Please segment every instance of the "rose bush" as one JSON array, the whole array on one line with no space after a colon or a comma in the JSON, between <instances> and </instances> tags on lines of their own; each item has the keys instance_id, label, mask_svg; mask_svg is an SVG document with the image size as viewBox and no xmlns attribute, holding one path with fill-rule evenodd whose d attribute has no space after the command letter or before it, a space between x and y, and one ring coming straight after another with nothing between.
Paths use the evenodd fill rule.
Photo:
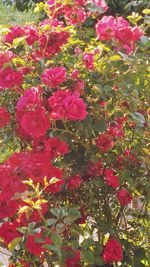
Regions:
<instances>
[{"instance_id":1,"label":"rose bush","mask_svg":"<svg viewBox=\"0 0 150 267\"><path fill-rule=\"evenodd\" d=\"M144 14L150 13L148 9L143 11L143 18L133 14L128 19L118 16L106 15L110 8L105 1L91 1L81 0L59 1L51 0L46 3L41 3L36 6L35 12L46 12L47 18L38 24L22 27L16 26L2 30L0 61L0 122L1 154L0 177L0 217L1 221L0 232L1 246L7 248L10 255L10 267L60 266L64 267L101 266L109 266L136 267L149 266L148 232L149 200L149 171L148 130L150 111L148 107L149 79L148 51L149 40L147 36L148 23Z\"/></svg>"}]
</instances>

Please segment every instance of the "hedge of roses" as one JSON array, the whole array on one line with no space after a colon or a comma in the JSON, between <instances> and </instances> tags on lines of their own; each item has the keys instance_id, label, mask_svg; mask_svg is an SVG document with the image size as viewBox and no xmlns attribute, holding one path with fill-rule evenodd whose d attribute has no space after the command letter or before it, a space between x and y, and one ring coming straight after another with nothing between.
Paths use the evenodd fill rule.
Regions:
<instances>
[{"instance_id":1,"label":"hedge of roses","mask_svg":"<svg viewBox=\"0 0 150 267\"><path fill-rule=\"evenodd\" d=\"M7 248L10 255L10 267L61 266L67 267L96 266L121 266L136 267L149 266L148 257L149 174L148 123L150 112L148 107L149 69L148 61L149 49L148 51L149 40L146 35L148 27L147 13L150 13L148 9L143 11L143 17L135 13L127 19L117 16L107 15L109 7L104 0L86 0L60 1L51 0L46 3L39 3L34 11L47 13L47 19L37 24L27 25L23 27L15 26L2 30L0 61L0 98L1 102L0 111L1 144L0 187L0 217L1 221L0 232L1 246Z\"/></svg>"}]
</instances>

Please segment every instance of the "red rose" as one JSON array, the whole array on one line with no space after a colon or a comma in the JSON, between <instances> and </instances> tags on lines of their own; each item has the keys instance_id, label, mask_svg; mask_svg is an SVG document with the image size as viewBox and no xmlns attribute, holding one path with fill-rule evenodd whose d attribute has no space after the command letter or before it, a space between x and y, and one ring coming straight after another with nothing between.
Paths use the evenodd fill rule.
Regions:
<instances>
[{"instance_id":1,"label":"red rose","mask_svg":"<svg viewBox=\"0 0 150 267\"><path fill-rule=\"evenodd\" d=\"M67 189L69 190L73 190L79 187L81 183L81 177L77 175L76 176L72 176L68 178L67 185Z\"/></svg>"},{"instance_id":2,"label":"red rose","mask_svg":"<svg viewBox=\"0 0 150 267\"><path fill-rule=\"evenodd\" d=\"M118 176L114 175L114 171L111 169L106 169L104 172L105 176L104 177L106 184L114 188L117 188L119 185L119 180Z\"/></svg>"},{"instance_id":3,"label":"red rose","mask_svg":"<svg viewBox=\"0 0 150 267\"><path fill-rule=\"evenodd\" d=\"M132 199L132 197L129 192L125 189L121 189L123 190L119 190L117 193L118 200L122 206L124 206L130 203L131 203Z\"/></svg>"},{"instance_id":4,"label":"red rose","mask_svg":"<svg viewBox=\"0 0 150 267\"><path fill-rule=\"evenodd\" d=\"M102 257L104 262L107 263L122 261L123 257L123 252L121 244L115 239L109 239L106 245L103 250Z\"/></svg>"},{"instance_id":5,"label":"red rose","mask_svg":"<svg viewBox=\"0 0 150 267\"><path fill-rule=\"evenodd\" d=\"M1 128L7 125L8 123L9 125L10 118L10 114L5 107L0 107L0 128Z\"/></svg>"},{"instance_id":6,"label":"red rose","mask_svg":"<svg viewBox=\"0 0 150 267\"><path fill-rule=\"evenodd\" d=\"M0 68L2 68L4 64L5 64L11 61L11 60L14 56L14 55L11 51L7 51L4 53L0 53Z\"/></svg>"},{"instance_id":7,"label":"red rose","mask_svg":"<svg viewBox=\"0 0 150 267\"><path fill-rule=\"evenodd\" d=\"M34 138L38 138L44 135L45 135L46 131L49 129L50 125L49 121L44 109L37 109L34 111L30 111L25 113L22 118L21 121L21 126L25 133Z\"/></svg>"},{"instance_id":8,"label":"red rose","mask_svg":"<svg viewBox=\"0 0 150 267\"><path fill-rule=\"evenodd\" d=\"M15 86L20 86L22 84L23 78L22 74L21 73L17 71L12 69L11 67L8 67L5 69L0 70L0 87L5 88L11 88Z\"/></svg>"},{"instance_id":9,"label":"red rose","mask_svg":"<svg viewBox=\"0 0 150 267\"><path fill-rule=\"evenodd\" d=\"M9 32L5 35L4 40L7 44L8 43L12 44L14 39L20 37L22 37L24 34L24 30L19 26L13 26L15 27L11 27L9 30L11 31Z\"/></svg>"},{"instance_id":10,"label":"red rose","mask_svg":"<svg viewBox=\"0 0 150 267\"><path fill-rule=\"evenodd\" d=\"M63 119L67 119L72 121L81 120L85 119L87 115L86 106L86 105L83 100L79 97L79 93L77 92L76 92L72 94L69 90L63 91L59 91L61 90L57 91L49 98L48 102L51 109L51 113L50 115L52 119L58 120Z\"/></svg>"},{"instance_id":11,"label":"red rose","mask_svg":"<svg viewBox=\"0 0 150 267\"><path fill-rule=\"evenodd\" d=\"M40 88L32 87L25 91L24 95L20 97L18 101L16 106L17 114L17 119L21 118L23 114L27 111L34 110L37 108L41 108L43 103L42 104Z\"/></svg>"},{"instance_id":12,"label":"red rose","mask_svg":"<svg viewBox=\"0 0 150 267\"><path fill-rule=\"evenodd\" d=\"M54 138L50 138L44 141L44 149L45 153L49 155L52 159L61 155L64 155L69 152L69 148L68 144L64 141L59 140L57 137L52 137Z\"/></svg>"},{"instance_id":13,"label":"red rose","mask_svg":"<svg viewBox=\"0 0 150 267\"><path fill-rule=\"evenodd\" d=\"M42 76L42 82L46 85L52 88L57 86L62 83L66 80L66 69L63 67L55 67L53 68L52 68L45 70L44 74Z\"/></svg>"},{"instance_id":14,"label":"red rose","mask_svg":"<svg viewBox=\"0 0 150 267\"><path fill-rule=\"evenodd\" d=\"M4 222L0 228L0 237L5 241L3 242L7 245L13 240L18 237L21 237L21 234L17 231L15 223L8 222Z\"/></svg>"},{"instance_id":15,"label":"red rose","mask_svg":"<svg viewBox=\"0 0 150 267\"><path fill-rule=\"evenodd\" d=\"M87 171L88 175L92 176L90 177L100 176L102 175L104 170L103 166L103 162L100 160L96 163L95 163L91 161L90 161L88 165L88 169Z\"/></svg>"},{"instance_id":16,"label":"red rose","mask_svg":"<svg viewBox=\"0 0 150 267\"><path fill-rule=\"evenodd\" d=\"M65 265L65 267L82 267L80 260L81 261L80 251L78 250L74 252L68 249L68 252L72 252L73 256L72 254L72 258L71 256L66 258Z\"/></svg>"},{"instance_id":17,"label":"red rose","mask_svg":"<svg viewBox=\"0 0 150 267\"><path fill-rule=\"evenodd\" d=\"M104 153L108 151L113 148L115 144L112 136L108 135L110 134L102 133L104 134L101 134L97 137L96 142L97 147Z\"/></svg>"},{"instance_id":18,"label":"red rose","mask_svg":"<svg viewBox=\"0 0 150 267\"><path fill-rule=\"evenodd\" d=\"M16 212L18 208L18 204L17 201L13 200L10 200L9 197L8 193L0 193L0 219L4 219L8 217L13 217Z\"/></svg>"},{"instance_id":19,"label":"red rose","mask_svg":"<svg viewBox=\"0 0 150 267\"><path fill-rule=\"evenodd\" d=\"M49 238L45 238L45 239L42 238L42 234L41 233L37 233L33 235L29 235L26 243L26 247L30 252L30 253L35 255L36 256L40 256L43 251L44 253L45 249L43 247L43 245L47 244L51 244L52 242ZM37 239L41 239L40 241Z\"/></svg>"},{"instance_id":20,"label":"red rose","mask_svg":"<svg viewBox=\"0 0 150 267\"><path fill-rule=\"evenodd\" d=\"M79 94L80 93L76 92L70 96L67 97L63 102L63 106L66 112L66 118L72 121L80 120L84 120L85 119L87 115L86 106L85 101L84 103L83 99L79 98Z\"/></svg>"}]
</instances>

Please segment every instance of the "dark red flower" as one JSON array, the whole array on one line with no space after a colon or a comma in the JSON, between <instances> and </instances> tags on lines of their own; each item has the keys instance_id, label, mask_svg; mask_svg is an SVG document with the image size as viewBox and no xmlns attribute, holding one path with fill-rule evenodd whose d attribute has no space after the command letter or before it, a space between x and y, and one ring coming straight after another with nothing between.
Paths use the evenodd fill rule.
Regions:
<instances>
[{"instance_id":1,"label":"dark red flower","mask_svg":"<svg viewBox=\"0 0 150 267\"><path fill-rule=\"evenodd\" d=\"M68 177L67 184L67 189L69 190L73 190L79 187L81 183L81 177L78 175L74 176Z\"/></svg>"},{"instance_id":2,"label":"dark red flower","mask_svg":"<svg viewBox=\"0 0 150 267\"><path fill-rule=\"evenodd\" d=\"M113 138L113 137L106 133L102 133L104 134L101 134L97 137L96 142L97 147L104 153L108 151L113 148L115 144Z\"/></svg>"},{"instance_id":3,"label":"dark red flower","mask_svg":"<svg viewBox=\"0 0 150 267\"><path fill-rule=\"evenodd\" d=\"M4 219L8 217L13 217L15 214L19 206L17 201L13 200L12 201L9 197L9 194L7 193L0 193L0 219Z\"/></svg>"},{"instance_id":4,"label":"dark red flower","mask_svg":"<svg viewBox=\"0 0 150 267\"><path fill-rule=\"evenodd\" d=\"M106 245L103 250L102 257L104 262L107 263L122 261L123 257L123 252L121 244L115 239L109 239L107 243L106 244Z\"/></svg>"},{"instance_id":5,"label":"dark red flower","mask_svg":"<svg viewBox=\"0 0 150 267\"><path fill-rule=\"evenodd\" d=\"M10 114L5 107L0 107L0 128L1 128L9 124L10 118Z\"/></svg>"},{"instance_id":6,"label":"dark red flower","mask_svg":"<svg viewBox=\"0 0 150 267\"><path fill-rule=\"evenodd\" d=\"M132 197L129 192L125 189L121 189L123 190L119 190L117 193L118 200L121 205L124 206L130 203L131 203L132 199Z\"/></svg>"},{"instance_id":7,"label":"dark red flower","mask_svg":"<svg viewBox=\"0 0 150 267\"><path fill-rule=\"evenodd\" d=\"M48 238L43 238L41 233L37 233L35 234L29 235L26 243L26 247L29 251L30 253L35 255L36 256L40 256L42 252L46 251L45 250L43 247L43 245L47 244L51 244L53 242Z\"/></svg>"},{"instance_id":8,"label":"dark red flower","mask_svg":"<svg viewBox=\"0 0 150 267\"><path fill-rule=\"evenodd\" d=\"M114 175L114 171L111 169L105 169L104 174L106 175L104 177L106 184L114 188L117 188L119 185L119 180L118 176Z\"/></svg>"},{"instance_id":9,"label":"dark red flower","mask_svg":"<svg viewBox=\"0 0 150 267\"><path fill-rule=\"evenodd\" d=\"M17 230L17 225L14 223L8 222L4 222L0 228L0 237L4 240L4 244L7 245L13 240L19 237L21 237L21 235Z\"/></svg>"}]
</instances>

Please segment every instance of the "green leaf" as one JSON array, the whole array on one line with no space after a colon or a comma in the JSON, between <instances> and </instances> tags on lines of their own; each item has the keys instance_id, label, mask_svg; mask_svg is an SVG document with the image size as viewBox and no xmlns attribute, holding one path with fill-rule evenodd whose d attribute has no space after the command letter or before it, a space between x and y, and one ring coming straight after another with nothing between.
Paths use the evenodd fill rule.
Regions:
<instances>
[{"instance_id":1,"label":"green leaf","mask_svg":"<svg viewBox=\"0 0 150 267\"><path fill-rule=\"evenodd\" d=\"M98 127L100 132L102 132L106 130L107 128L106 122L105 119L101 119L99 122L99 123L97 127Z\"/></svg>"},{"instance_id":2,"label":"green leaf","mask_svg":"<svg viewBox=\"0 0 150 267\"><path fill-rule=\"evenodd\" d=\"M145 264L144 264L140 262L136 262L133 267L145 267Z\"/></svg>"},{"instance_id":3,"label":"green leaf","mask_svg":"<svg viewBox=\"0 0 150 267\"><path fill-rule=\"evenodd\" d=\"M132 113L131 116L133 119L139 123L144 124L145 123L145 119L143 115L141 113L135 112L136 113Z\"/></svg>"},{"instance_id":4,"label":"green leaf","mask_svg":"<svg viewBox=\"0 0 150 267\"><path fill-rule=\"evenodd\" d=\"M142 12L143 14L150 15L150 9L144 9Z\"/></svg>"},{"instance_id":5,"label":"green leaf","mask_svg":"<svg viewBox=\"0 0 150 267\"><path fill-rule=\"evenodd\" d=\"M78 220L76 219L81 218L81 214L78 208L69 208L68 213L68 217L73 221Z\"/></svg>"},{"instance_id":6,"label":"green leaf","mask_svg":"<svg viewBox=\"0 0 150 267\"><path fill-rule=\"evenodd\" d=\"M57 219L48 219L47 222L48 226L49 226L53 225L57 223Z\"/></svg>"},{"instance_id":7,"label":"green leaf","mask_svg":"<svg viewBox=\"0 0 150 267\"><path fill-rule=\"evenodd\" d=\"M144 260L146 256L145 253L145 249L143 248L139 248L137 249L136 249L134 253L134 257L136 260L137 261Z\"/></svg>"},{"instance_id":8,"label":"green leaf","mask_svg":"<svg viewBox=\"0 0 150 267\"><path fill-rule=\"evenodd\" d=\"M86 239L81 243L81 247L84 249L87 249L94 244L94 243L93 239L89 238L90 239Z\"/></svg>"},{"instance_id":9,"label":"green leaf","mask_svg":"<svg viewBox=\"0 0 150 267\"><path fill-rule=\"evenodd\" d=\"M8 248L10 251L13 251L17 245L21 242L22 238L20 237L18 237L16 238L9 243Z\"/></svg>"},{"instance_id":10,"label":"green leaf","mask_svg":"<svg viewBox=\"0 0 150 267\"><path fill-rule=\"evenodd\" d=\"M51 237L51 238L56 246L58 247L62 246L63 241L62 240L59 234L55 233L56 234L52 234Z\"/></svg>"},{"instance_id":11,"label":"green leaf","mask_svg":"<svg viewBox=\"0 0 150 267\"><path fill-rule=\"evenodd\" d=\"M93 264L94 262L94 255L92 251L90 250L84 250L81 252L81 256L84 262L88 264Z\"/></svg>"},{"instance_id":12,"label":"green leaf","mask_svg":"<svg viewBox=\"0 0 150 267\"><path fill-rule=\"evenodd\" d=\"M53 245L45 244L47 245L43 245L42 247L51 251L55 251L53 252L59 253L60 251L60 250L57 246Z\"/></svg>"},{"instance_id":13,"label":"green leaf","mask_svg":"<svg viewBox=\"0 0 150 267\"><path fill-rule=\"evenodd\" d=\"M58 208L51 208L50 211L53 215L58 216L59 210Z\"/></svg>"}]
</instances>

